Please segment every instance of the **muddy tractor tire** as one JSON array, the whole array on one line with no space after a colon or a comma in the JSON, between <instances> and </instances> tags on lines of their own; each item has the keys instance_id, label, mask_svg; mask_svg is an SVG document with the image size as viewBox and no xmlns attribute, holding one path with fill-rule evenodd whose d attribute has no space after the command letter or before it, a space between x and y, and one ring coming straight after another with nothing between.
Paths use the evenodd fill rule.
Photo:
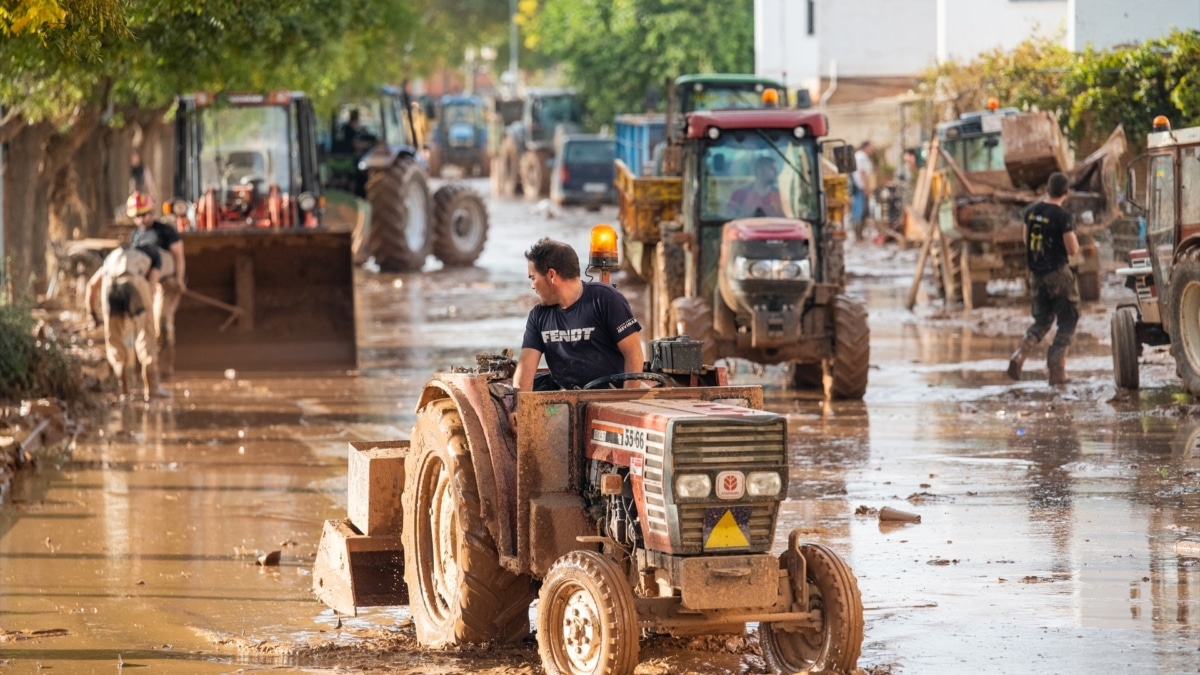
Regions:
<instances>
[{"instance_id":1,"label":"muddy tractor tire","mask_svg":"<svg viewBox=\"0 0 1200 675\"><path fill-rule=\"evenodd\" d=\"M713 333L713 324L712 309L710 303L699 297L678 297L671 300L668 311L668 336L686 335L693 340L702 342L702 361L706 364L714 364L717 358L715 337Z\"/></svg>"},{"instance_id":2,"label":"muddy tractor tire","mask_svg":"<svg viewBox=\"0 0 1200 675\"><path fill-rule=\"evenodd\" d=\"M434 223L433 254L447 267L462 267L472 265L482 253L487 239L489 224L487 208L482 198L475 190L459 183L441 187L434 195Z\"/></svg>"},{"instance_id":3,"label":"muddy tractor tire","mask_svg":"<svg viewBox=\"0 0 1200 675\"><path fill-rule=\"evenodd\" d=\"M514 198L521 189L520 164L521 153L514 139L510 136L506 136L502 143L499 167L502 171L499 177L500 195L506 198Z\"/></svg>"},{"instance_id":4,"label":"muddy tractor tire","mask_svg":"<svg viewBox=\"0 0 1200 675\"><path fill-rule=\"evenodd\" d=\"M539 594L537 624L538 652L547 675L628 675L633 673L638 661L639 633L633 593L625 574L611 558L595 551L579 550L565 555L553 564L544 580Z\"/></svg>"},{"instance_id":5,"label":"muddy tractor tire","mask_svg":"<svg viewBox=\"0 0 1200 675\"><path fill-rule=\"evenodd\" d=\"M835 297L834 306L835 338L831 391L833 398L845 400L861 400L867 389L869 374L869 331L867 310L863 303L844 295Z\"/></svg>"},{"instance_id":6,"label":"muddy tractor tire","mask_svg":"<svg viewBox=\"0 0 1200 675\"><path fill-rule=\"evenodd\" d=\"M548 155L540 151L525 151L520 158L520 175L523 193L526 201L536 201L549 195L550 179L549 169L547 165Z\"/></svg>"},{"instance_id":7,"label":"muddy tractor tire","mask_svg":"<svg viewBox=\"0 0 1200 675\"><path fill-rule=\"evenodd\" d=\"M428 647L441 647L490 641L515 642L526 638L529 631L528 609L534 594L528 577L512 574L501 566L496 546L480 516L481 509L471 450L459 412L449 399L438 399L420 409L412 436L412 445L406 461L402 504L404 515L402 540L411 614L418 642Z\"/></svg>"},{"instance_id":8,"label":"muddy tractor tire","mask_svg":"<svg viewBox=\"0 0 1200 675\"><path fill-rule=\"evenodd\" d=\"M423 266L431 248L430 196L425 171L410 157L401 157L389 167L370 171L366 187L367 199L371 208L371 223L366 242L367 252L384 272L402 272L419 271Z\"/></svg>"},{"instance_id":9,"label":"muddy tractor tire","mask_svg":"<svg viewBox=\"0 0 1200 675\"><path fill-rule=\"evenodd\" d=\"M1080 300L1090 302L1099 300L1101 293L1100 273L1096 271L1089 271L1087 272L1079 272L1077 276L1077 286Z\"/></svg>"},{"instance_id":10,"label":"muddy tractor tire","mask_svg":"<svg viewBox=\"0 0 1200 675\"><path fill-rule=\"evenodd\" d=\"M1119 388L1137 390L1140 384L1139 378L1138 359L1141 349L1136 329L1137 315L1136 309L1132 307L1119 307L1111 318L1111 335L1115 385Z\"/></svg>"},{"instance_id":11,"label":"muddy tractor tire","mask_svg":"<svg viewBox=\"0 0 1200 675\"><path fill-rule=\"evenodd\" d=\"M825 546L816 544L801 544L798 552L804 559L809 590L807 611L817 610L822 618L820 630L800 629L772 623L762 623L759 628L760 643L765 663L775 673L819 672L850 673L856 670L864 634L863 610L860 592L851 569L838 555ZM800 565L789 565L787 558L797 554L790 549L781 556L783 567L798 570ZM797 599L801 597L797 583L793 581Z\"/></svg>"},{"instance_id":12,"label":"muddy tractor tire","mask_svg":"<svg viewBox=\"0 0 1200 675\"><path fill-rule=\"evenodd\" d=\"M1194 396L1200 396L1200 249L1186 252L1176 264L1171 276L1169 288L1170 348L1185 389Z\"/></svg>"},{"instance_id":13,"label":"muddy tractor tire","mask_svg":"<svg viewBox=\"0 0 1200 675\"><path fill-rule=\"evenodd\" d=\"M685 253L681 245L661 240L652 247L644 244L642 249L652 251L652 258L649 266L643 261L643 269L649 272L651 285L650 301L653 339L659 339L675 335L676 324L671 317L670 308L673 300L682 296L685 291Z\"/></svg>"},{"instance_id":14,"label":"muddy tractor tire","mask_svg":"<svg viewBox=\"0 0 1200 675\"><path fill-rule=\"evenodd\" d=\"M443 162L441 150L438 146L434 146L429 149L428 168L429 176L433 178L440 178L442 174Z\"/></svg>"}]
</instances>

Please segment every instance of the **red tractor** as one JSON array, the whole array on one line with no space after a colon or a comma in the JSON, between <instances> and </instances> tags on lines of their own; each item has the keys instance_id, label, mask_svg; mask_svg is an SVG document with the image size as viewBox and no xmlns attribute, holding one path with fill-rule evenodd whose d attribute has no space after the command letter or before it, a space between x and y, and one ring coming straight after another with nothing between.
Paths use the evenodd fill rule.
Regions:
<instances>
[{"instance_id":1,"label":"red tractor","mask_svg":"<svg viewBox=\"0 0 1200 675\"><path fill-rule=\"evenodd\" d=\"M788 493L787 418L763 410L763 391L759 386L729 386L724 369L703 364L700 344L685 337L653 341L645 372L601 378L582 390L515 393L510 386L515 363L506 356L480 355L477 368L437 374L421 392L411 441L350 444L348 518L326 522L313 574L314 592L326 605L348 615L363 606L409 604L418 641L434 648L468 642L519 641L529 634L529 604L538 597L536 629L542 666L553 675L629 675L637 665L641 631L680 635L743 632L748 622L757 622L764 658L775 673L854 671L861 649L864 626L860 592L851 568L826 545L802 542L795 530L781 556L771 554L780 505ZM659 386L645 389L607 388L629 378L648 379ZM594 259L616 260L615 236L610 236L611 248Z\"/></svg>"}]
</instances>

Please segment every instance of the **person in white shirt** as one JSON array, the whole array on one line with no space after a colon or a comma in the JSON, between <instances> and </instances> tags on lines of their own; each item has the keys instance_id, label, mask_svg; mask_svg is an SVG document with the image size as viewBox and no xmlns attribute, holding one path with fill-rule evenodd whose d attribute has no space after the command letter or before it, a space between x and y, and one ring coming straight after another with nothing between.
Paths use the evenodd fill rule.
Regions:
<instances>
[{"instance_id":1,"label":"person in white shirt","mask_svg":"<svg viewBox=\"0 0 1200 675\"><path fill-rule=\"evenodd\" d=\"M851 221L858 241L863 240L871 192L873 188L874 178L874 168L871 156L873 149L872 143L868 140L862 143L855 154L856 169L851 176L854 188L851 205Z\"/></svg>"}]
</instances>

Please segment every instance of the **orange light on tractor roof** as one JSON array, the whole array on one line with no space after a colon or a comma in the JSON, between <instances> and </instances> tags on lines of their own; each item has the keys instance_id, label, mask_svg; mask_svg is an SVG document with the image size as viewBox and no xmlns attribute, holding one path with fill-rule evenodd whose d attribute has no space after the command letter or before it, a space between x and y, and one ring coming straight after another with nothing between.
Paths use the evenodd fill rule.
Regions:
<instances>
[{"instance_id":1,"label":"orange light on tractor roof","mask_svg":"<svg viewBox=\"0 0 1200 675\"><path fill-rule=\"evenodd\" d=\"M1169 121L1167 117L1163 115L1159 115L1154 118L1152 124L1154 132L1169 131L1171 129Z\"/></svg>"},{"instance_id":2,"label":"orange light on tractor roof","mask_svg":"<svg viewBox=\"0 0 1200 675\"><path fill-rule=\"evenodd\" d=\"M777 90L769 88L763 91L761 98L764 106L777 106L779 102L779 94Z\"/></svg>"},{"instance_id":3,"label":"orange light on tractor roof","mask_svg":"<svg viewBox=\"0 0 1200 675\"><path fill-rule=\"evenodd\" d=\"M996 111L999 107L999 102L997 98L993 97L989 97L987 101L987 109L992 112Z\"/></svg>"}]
</instances>

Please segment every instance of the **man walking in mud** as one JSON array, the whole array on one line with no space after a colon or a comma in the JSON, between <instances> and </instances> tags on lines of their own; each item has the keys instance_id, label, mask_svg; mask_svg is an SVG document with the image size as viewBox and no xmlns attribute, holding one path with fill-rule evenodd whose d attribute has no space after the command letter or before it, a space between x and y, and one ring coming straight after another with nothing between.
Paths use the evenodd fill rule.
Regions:
<instances>
[{"instance_id":1,"label":"man walking in mud","mask_svg":"<svg viewBox=\"0 0 1200 675\"><path fill-rule=\"evenodd\" d=\"M1069 266L1069 258L1078 254L1080 248L1071 215L1062 207L1068 195L1068 180L1065 174L1057 172L1049 177L1046 198L1026 208L1023 215L1027 262L1032 278L1032 315L1034 320L1017 349L1010 358L1007 374L1012 380L1019 380L1023 363L1032 349L1049 331L1057 319L1057 330L1047 355L1048 380L1051 385L1066 384L1065 360L1079 317L1079 295L1075 276Z\"/></svg>"},{"instance_id":2,"label":"man walking in mud","mask_svg":"<svg viewBox=\"0 0 1200 675\"><path fill-rule=\"evenodd\" d=\"M515 389L524 391L580 388L596 378L627 372L642 372L644 356L639 333L641 326L634 317L628 301L613 286L602 283L585 283L580 278L580 265L577 253L565 243L543 238L526 252L529 277L539 303L530 312L513 380ZM550 373L537 375L536 370L544 353ZM624 383L628 389L640 386L636 380Z\"/></svg>"},{"instance_id":3,"label":"man walking in mud","mask_svg":"<svg viewBox=\"0 0 1200 675\"><path fill-rule=\"evenodd\" d=\"M106 357L119 383L122 399L127 399L131 392L132 371L137 361L141 363L144 399L148 402L153 398L170 398L172 393L160 386L157 358L157 348L150 305L154 290L158 285L161 260L157 248L150 246L140 247L128 246L114 249L89 281L85 293L85 305L95 323L103 326Z\"/></svg>"},{"instance_id":4,"label":"man walking in mud","mask_svg":"<svg viewBox=\"0 0 1200 675\"><path fill-rule=\"evenodd\" d=\"M161 346L160 372L165 378L173 377L175 338L175 316L182 297L186 289L186 272L183 243L175 225L155 220L153 210L153 200L146 193L134 192L127 199L127 215L134 221L136 228L130 238L130 246L158 248L161 259L161 283L155 285L153 293L153 323L155 335Z\"/></svg>"}]
</instances>

